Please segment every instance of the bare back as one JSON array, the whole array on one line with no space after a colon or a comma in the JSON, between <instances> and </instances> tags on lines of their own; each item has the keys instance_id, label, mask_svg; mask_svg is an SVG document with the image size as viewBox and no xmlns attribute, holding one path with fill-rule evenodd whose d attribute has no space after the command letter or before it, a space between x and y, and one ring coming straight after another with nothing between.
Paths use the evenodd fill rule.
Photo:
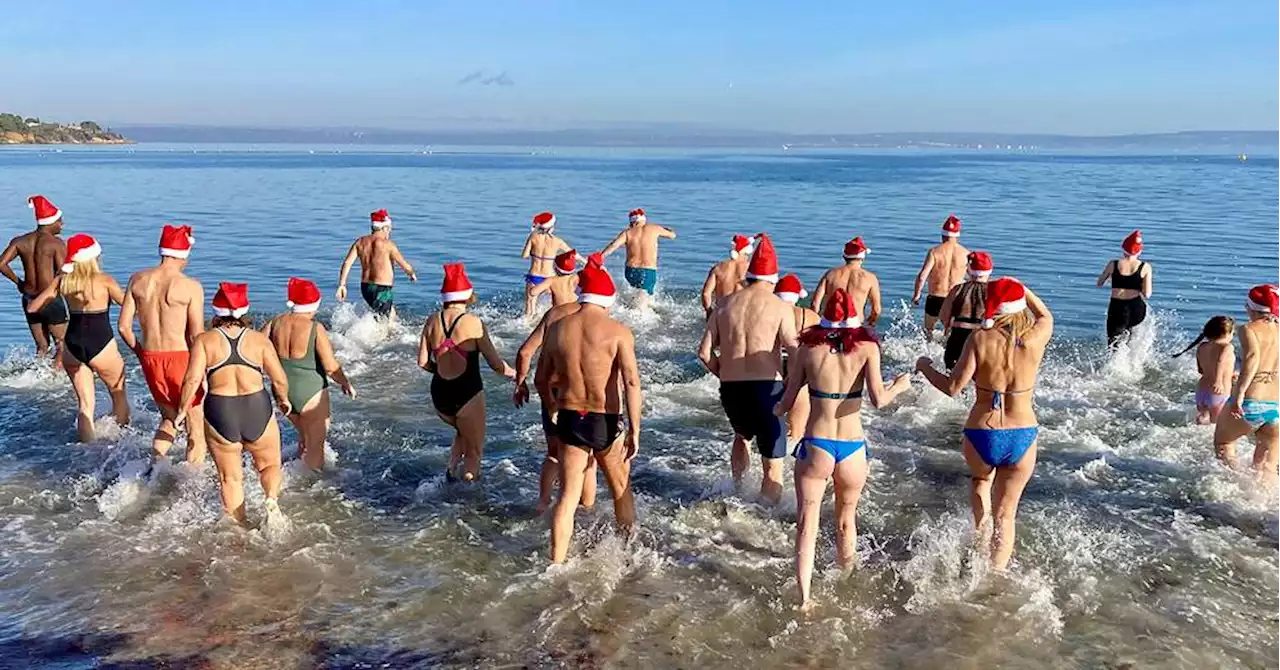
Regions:
<instances>
[{"instance_id":1,"label":"bare back","mask_svg":"<svg viewBox=\"0 0 1280 670\"><path fill-rule=\"evenodd\" d=\"M931 265L926 279L928 295L943 297L947 296L950 290L964 281L967 270L967 257L970 251L957 241L949 240L929 249L927 262Z\"/></svg>"},{"instance_id":2,"label":"bare back","mask_svg":"<svg viewBox=\"0 0 1280 670\"><path fill-rule=\"evenodd\" d=\"M1273 401L1280 400L1280 383L1277 379L1277 373L1280 366L1278 342L1278 331L1280 327L1274 319L1251 320L1241 327L1242 348L1247 345L1251 351L1245 353L1257 361L1257 368L1244 395L1248 399ZM1242 342L1247 338L1247 344Z\"/></svg>"},{"instance_id":3,"label":"bare back","mask_svg":"<svg viewBox=\"0 0 1280 670\"><path fill-rule=\"evenodd\" d=\"M313 325L316 332L316 352L320 352L322 339L327 340L325 327L311 316L287 313L280 315L270 322L267 333L278 356L284 359L300 359L307 355Z\"/></svg>"},{"instance_id":4,"label":"bare back","mask_svg":"<svg viewBox=\"0 0 1280 670\"><path fill-rule=\"evenodd\" d=\"M744 254L736 259L728 259L720 262L713 266L711 273L714 279L713 304L743 288L749 257Z\"/></svg>"},{"instance_id":5,"label":"bare back","mask_svg":"<svg viewBox=\"0 0 1280 670\"><path fill-rule=\"evenodd\" d=\"M632 225L625 231L626 267L656 269L658 265L658 240L666 230L663 226L651 223L645 223Z\"/></svg>"},{"instance_id":6,"label":"bare back","mask_svg":"<svg viewBox=\"0 0 1280 670\"><path fill-rule=\"evenodd\" d=\"M388 238L376 234L364 235L355 242L356 253L361 267L361 282L389 286L394 284L394 274L392 262L392 255L398 253L396 245Z\"/></svg>"},{"instance_id":7,"label":"bare back","mask_svg":"<svg viewBox=\"0 0 1280 670\"><path fill-rule=\"evenodd\" d=\"M144 350L156 352L187 351L190 342L203 331L203 292L200 284L178 270L161 265L136 273L130 280L126 295L126 308L122 313L122 318L128 314L128 303L131 301L141 325L142 337L141 346Z\"/></svg>"},{"instance_id":8,"label":"bare back","mask_svg":"<svg viewBox=\"0 0 1280 670\"><path fill-rule=\"evenodd\" d=\"M781 355L788 332L793 343L795 335L795 315L792 306L774 295L769 285L761 283L750 286L727 297L712 315L708 328L713 329L715 342L719 349L719 376L722 381L772 380L781 379Z\"/></svg>"},{"instance_id":9,"label":"bare back","mask_svg":"<svg viewBox=\"0 0 1280 670\"><path fill-rule=\"evenodd\" d=\"M439 349L446 339L445 328L449 327L451 334L447 337L454 342L457 351L468 355L465 357L446 351L434 357L437 374L446 379L454 379L466 372L470 353L481 349L481 341L485 336L484 326L480 319L471 313L454 310L433 313L426 321L423 335L430 350L434 352Z\"/></svg>"},{"instance_id":10,"label":"bare back","mask_svg":"<svg viewBox=\"0 0 1280 670\"><path fill-rule=\"evenodd\" d=\"M21 263L23 271L21 291L31 297L40 293L52 283L57 274L65 256L65 244L61 238L45 230L36 230L14 238L10 243Z\"/></svg>"},{"instance_id":11,"label":"bare back","mask_svg":"<svg viewBox=\"0 0 1280 670\"><path fill-rule=\"evenodd\" d=\"M558 306L577 302L578 298L576 291L578 286L578 278L576 274L554 277L543 283L547 285L547 291L552 295L552 306Z\"/></svg>"},{"instance_id":12,"label":"bare back","mask_svg":"<svg viewBox=\"0 0 1280 670\"><path fill-rule=\"evenodd\" d=\"M977 389L976 400L965 425L968 428L1000 428L1034 426L1037 422L1033 406L1033 392L1048 339L1048 335L1037 331L1035 327L1021 338L1013 339L1004 327L974 331L966 344L966 351L958 365L966 365L965 356L972 355L976 364L973 380ZM993 392L1000 392L1000 402L998 407L993 406Z\"/></svg>"},{"instance_id":13,"label":"bare back","mask_svg":"<svg viewBox=\"0 0 1280 670\"><path fill-rule=\"evenodd\" d=\"M554 262L557 255L569 249L568 244L556 235L548 233L532 232L526 244L526 254L530 259L529 274L541 277L555 277Z\"/></svg>"},{"instance_id":14,"label":"bare back","mask_svg":"<svg viewBox=\"0 0 1280 670\"><path fill-rule=\"evenodd\" d=\"M582 412L622 413L620 382L622 371L619 354L620 350L631 345L633 336L629 328L611 318L603 309L582 309L564 316L548 327L543 354L554 371L548 383L557 393L557 407Z\"/></svg>"},{"instance_id":15,"label":"bare back","mask_svg":"<svg viewBox=\"0 0 1280 670\"><path fill-rule=\"evenodd\" d=\"M851 263L828 271L824 276L819 291L815 293L815 297L828 298L838 289L843 289L852 297L860 315L868 316L867 301L874 295L876 299L873 311L878 313L879 280L875 274L863 268L860 263ZM814 304L820 309L825 306Z\"/></svg>"},{"instance_id":16,"label":"bare back","mask_svg":"<svg viewBox=\"0 0 1280 670\"><path fill-rule=\"evenodd\" d=\"M120 303L123 297L123 292L114 278L110 275L103 272L99 272L93 276L92 280L83 292L69 293L61 292L71 312L85 313L100 312L106 311L112 303Z\"/></svg>"},{"instance_id":17,"label":"bare back","mask_svg":"<svg viewBox=\"0 0 1280 670\"><path fill-rule=\"evenodd\" d=\"M208 393L221 396L242 396L259 392L265 388L263 373L257 369L242 365L229 365L208 374L208 370L214 369L231 355L228 338L234 339L239 335L238 351L246 362L266 369L279 368L278 359L271 341L263 334L251 329L243 329L236 325L203 332L195 341L193 348L202 348L208 376Z\"/></svg>"},{"instance_id":18,"label":"bare back","mask_svg":"<svg viewBox=\"0 0 1280 670\"><path fill-rule=\"evenodd\" d=\"M865 371L872 350L879 346L873 342L859 342L850 353L833 352L830 347L822 346L816 347L802 346L798 352L799 364L804 366L806 380L809 387L826 393L837 394L861 393L865 385ZM863 429L860 417L862 397L838 399L812 397L810 401L810 412L805 434L812 437L841 440L855 440L863 438Z\"/></svg>"},{"instance_id":19,"label":"bare back","mask_svg":"<svg viewBox=\"0 0 1280 670\"><path fill-rule=\"evenodd\" d=\"M1207 392L1223 394L1228 393L1232 385L1234 368L1234 346L1229 340L1225 342L1206 341L1197 347L1196 356L1197 369L1202 374L1197 385L1197 390Z\"/></svg>"}]
</instances>

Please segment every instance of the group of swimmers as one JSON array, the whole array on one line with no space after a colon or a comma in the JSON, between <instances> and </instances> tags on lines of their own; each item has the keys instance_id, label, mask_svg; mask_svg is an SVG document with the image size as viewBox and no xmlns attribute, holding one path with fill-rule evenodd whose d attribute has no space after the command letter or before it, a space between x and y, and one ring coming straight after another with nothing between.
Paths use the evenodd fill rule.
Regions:
<instances>
[{"instance_id":1,"label":"group of swimmers","mask_svg":"<svg viewBox=\"0 0 1280 670\"><path fill-rule=\"evenodd\" d=\"M214 318L205 331L202 287L182 272L195 239L189 226L165 226L159 242L160 264L135 274L123 290L100 266L101 246L81 233L62 243L63 213L41 196L31 197L38 228L13 240L0 259L0 270L19 287L40 354L55 340L79 400L79 439L93 439L93 374L111 391L114 417L122 424L129 421L122 360L107 311L119 303L118 336L134 351L162 417L152 444L155 457L164 457L180 429L187 429L187 462L203 462L206 441L213 452L227 514L245 521L240 454L248 450L266 493L268 515L279 512L280 436L272 404L296 426L303 461L321 468L329 416L328 380L355 396L316 313L322 298L314 282L292 277L287 285L288 310L254 331L246 284L221 283L212 303ZM762 462L761 498L776 503L782 495L783 459L792 452L797 499L796 572L801 605L808 608L819 512L828 482L835 479L838 561L846 570L854 564L856 508L867 477L867 449L860 417L863 396L882 408L910 387L910 372L885 382L875 324L881 313L879 280L862 265L871 249L860 236L844 244L844 263L821 276L809 307L801 306L807 292L796 274L781 275L769 235L733 236L728 258L710 268L701 294L707 322L697 355L720 383L720 399L734 434L730 471L739 486L750 464L751 440ZM607 247L584 258L556 235L553 213L535 215L522 254L530 260L525 310L532 315L539 294L550 293L552 304L517 351L514 366L503 361L482 321L468 310L476 297L462 263L445 264L440 309L426 318L419 341L418 365L431 374L430 395L438 415L456 431L445 476L464 482L479 478L487 413L479 360L515 382L514 405L530 402L529 373L533 372L547 445L540 476L538 512L552 508L551 559L566 560L576 509L594 505L598 469L604 473L620 529L629 534L635 519L629 472L640 446L642 396L633 333L608 313L618 294L604 256L625 245L627 281L647 298L656 288L658 242L676 235L636 209L628 225ZM1017 506L1036 462L1038 424L1032 401L1037 374L1053 330L1053 314L1034 292L1013 277L994 278L991 254L960 246L961 221L952 215L942 225L940 244L930 249L915 283L913 301L925 297L926 335L941 324L946 340L942 372L925 356L913 366L932 386L953 397L974 381L975 398L960 437L972 479L971 500L975 526L996 570L1006 567L1012 554ZM1222 408L1204 412L1203 421L1217 420L1215 440L1220 458L1234 466L1234 441L1252 432L1257 438L1254 466L1272 483L1277 470L1277 318L1280 312L1275 285L1252 288L1245 305L1250 321L1238 330L1243 364L1235 378L1229 319L1215 318L1196 342L1204 404ZM354 241L340 271L338 297L345 300L347 275L359 260L362 298L377 315L394 319L394 266L416 281L416 271L390 239L391 218L383 209L371 214L370 233ZM1112 283L1107 338L1117 344L1144 318L1153 280L1150 264L1140 260L1142 236L1137 230L1122 243L1123 256L1108 262L1097 284ZM23 280L7 266L17 257L24 263Z\"/></svg>"}]
</instances>

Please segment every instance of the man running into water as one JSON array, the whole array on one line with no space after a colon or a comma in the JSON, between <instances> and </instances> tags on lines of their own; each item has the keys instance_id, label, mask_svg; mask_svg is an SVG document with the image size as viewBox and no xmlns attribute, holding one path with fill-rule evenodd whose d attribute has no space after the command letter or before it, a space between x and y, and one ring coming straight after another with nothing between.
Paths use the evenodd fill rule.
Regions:
<instances>
[{"instance_id":1,"label":"man running into water","mask_svg":"<svg viewBox=\"0 0 1280 670\"><path fill-rule=\"evenodd\" d=\"M811 304L815 311L824 310L827 297L833 294L836 289L842 288L852 297L860 314L867 314L864 323L867 328L874 327L881 313L880 285L877 276L863 267L864 261L869 253L869 248L860 236L847 242L843 249L844 265L830 270L820 279Z\"/></svg>"},{"instance_id":2,"label":"man running into water","mask_svg":"<svg viewBox=\"0 0 1280 670\"><path fill-rule=\"evenodd\" d=\"M709 272L703 286L701 294L702 305L708 317L716 305L720 300L742 288L747 266L753 247L754 239L736 234L732 239L730 257L715 264Z\"/></svg>"},{"instance_id":3,"label":"man running into water","mask_svg":"<svg viewBox=\"0 0 1280 670\"><path fill-rule=\"evenodd\" d=\"M553 263L555 276L544 280L535 286L530 287L528 293L534 302L543 293L550 293L553 307L568 304L576 304L578 282L577 271L579 262L576 250L571 248L555 256Z\"/></svg>"},{"instance_id":4,"label":"man running into water","mask_svg":"<svg viewBox=\"0 0 1280 670\"><path fill-rule=\"evenodd\" d=\"M783 462L787 446L786 430L774 411L783 394L781 350L793 355L798 344L793 306L775 295L774 288L779 279L777 260L771 240L765 235L760 235L749 264L744 288L725 298L709 317L699 349L699 357L708 370L719 378L721 402L734 432L731 466L735 487L739 487L749 464L748 441L754 439L762 460L761 496L776 504L782 493Z\"/></svg>"},{"instance_id":5,"label":"man running into water","mask_svg":"<svg viewBox=\"0 0 1280 670\"><path fill-rule=\"evenodd\" d=\"M676 239L676 232L661 225L647 222L647 217L644 210L637 208L629 213L629 227L621 232L601 253L606 257L625 244L626 248L625 277L630 286L644 291L639 303L642 307L647 305L656 288L658 259L658 239Z\"/></svg>"},{"instance_id":6,"label":"man running into water","mask_svg":"<svg viewBox=\"0 0 1280 670\"><path fill-rule=\"evenodd\" d=\"M573 530L575 512L582 497L584 481L593 458L603 471L613 499L616 522L622 532L629 536L634 524L634 501L629 486L630 465L638 452L642 398L633 335L629 328L611 318L608 311L616 296L614 283L596 255L580 273L581 309L562 317L547 330L542 361L551 392L547 396L556 408L556 431L563 448L560 471L561 492L555 508L551 531L551 558L554 563L565 562ZM624 442L620 420L624 393L627 423Z\"/></svg>"},{"instance_id":7,"label":"man running into water","mask_svg":"<svg viewBox=\"0 0 1280 670\"><path fill-rule=\"evenodd\" d=\"M122 341L136 353L144 377L162 417L153 438L153 458L165 457L176 439L175 417L179 414L179 403L190 356L189 349L197 336L204 332L204 296L201 284L183 273L194 241L191 227L166 225L162 232L159 245L160 262L157 266L138 272L130 278L120 312L117 327ZM188 442L186 460L188 464L202 464L206 453L205 426L202 403L204 391L200 389L187 413ZM135 315L141 324L142 338L140 343L133 330Z\"/></svg>"},{"instance_id":8,"label":"man running into water","mask_svg":"<svg viewBox=\"0 0 1280 670\"><path fill-rule=\"evenodd\" d=\"M934 328L938 321L945 298L954 287L962 282L966 272L966 262L969 251L957 241L961 231L961 220L952 214L943 222L941 234L943 241L928 251L926 258L915 280L912 300L913 304L919 304L922 292L927 287L927 294L923 329L927 338L932 339Z\"/></svg>"},{"instance_id":9,"label":"man running into water","mask_svg":"<svg viewBox=\"0 0 1280 670\"><path fill-rule=\"evenodd\" d=\"M406 261L395 243L389 239L392 223L387 210L381 209L371 213L371 233L357 239L350 248L342 264L336 296L339 301L345 301L347 294L346 284L348 275L355 261L359 259L361 266L361 294L369 308L381 318L395 318L394 297L393 291L394 275L393 263L401 268L412 281L416 282L416 274L412 266Z\"/></svg>"},{"instance_id":10,"label":"man running into water","mask_svg":"<svg viewBox=\"0 0 1280 670\"><path fill-rule=\"evenodd\" d=\"M0 273L14 283L21 295L23 311L36 347L37 356L42 357L48 354L51 341L60 349L69 317L67 306L61 295L49 302L37 312L29 313L25 310L29 302L52 284L65 259L66 245L59 236L63 227L63 212L41 195L33 195L28 200L28 206L35 210L36 228L11 240L0 256ZM24 277L19 278L10 266L15 259L20 259Z\"/></svg>"}]
</instances>

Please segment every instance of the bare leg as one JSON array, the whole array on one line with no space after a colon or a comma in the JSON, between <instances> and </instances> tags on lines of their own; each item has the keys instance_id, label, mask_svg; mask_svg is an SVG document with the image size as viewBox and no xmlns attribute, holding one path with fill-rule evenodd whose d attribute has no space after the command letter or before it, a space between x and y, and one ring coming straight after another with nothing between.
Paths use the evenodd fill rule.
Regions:
<instances>
[{"instance_id":1,"label":"bare leg","mask_svg":"<svg viewBox=\"0 0 1280 670\"><path fill-rule=\"evenodd\" d=\"M330 402L328 390L324 389L306 404L300 415L291 415L290 419L298 430L301 452L301 460L311 470L321 470L324 466L324 451L330 415Z\"/></svg>"},{"instance_id":2,"label":"bare leg","mask_svg":"<svg viewBox=\"0 0 1280 670\"><path fill-rule=\"evenodd\" d=\"M1273 423L1264 425L1255 434L1256 445L1253 460L1253 466L1260 482L1272 493L1277 488L1278 466L1280 456L1280 426Z\"/></svg>"},{"instance_id":3,"label":"bare leg","mask_svg":"<svg viewBox=\"0 0 1280 670\"><path fill-rule=\"evenodd\" d=\"M991 514L991 492L994 469L983 461L968 439L962 439L963 443L962 453L971 472L971 508L974 519L975 537L975 545L982 546L985 552L988 541L988 524Z\"/></svg>"},{"instance_id":4,"label":"bare leg","mask_svg":"<svg viewBox=\"0 0 1280 670\"><path fill-rule=\"evenodd\" d=\"M1017 509L1021 496L1035 469L1038 445L1033 443L1024 456L1014 466L998 468L996 472L993 503L995 514L992 544L992 567L997 570L1004 570L1007 566L1014 549Z\"/></svg>"},{"instance_id":5,"label":"bare leg","mask_svg":"<svg viewBox=\"0 0 1280 670\"><path fill-rule=\"evenodd\" d=\"M226 514L242 525L247 523L244 507L242 448L240 443L225 443L211 431L210 436L211 449L220 484L220 493Z\"/></svg>"},{"instance_id":6,"label":"bare leg","mask_svg":"<svg viewBox=\"0 0 1280 670\"><path fill-rule=\"evenodd\" d=\"M172 421L177 412L173 408L156 403L161 415L161 419L153 437L152 448L153 459L161 459L166 457L176 438L176 429ZM189 415L187 423L192 426L197 422L197 417ZM190 428L191 432L194 432L194 428ZM203 424L202 417L199 422Z\"/></svg>"},{"instance_id":7,"label":"bare leg","mask_svg":"<svg viewBox=\"0 0 1280 670\"><path fill-rule=\"evenodd\" d=\"M202 465L205 461L207 451L206 426L202 404L196 404L188 410L188 420L186 424L188 441L185 462L189 465L195 466Z\"/></svg>"},{"instance_id":8,"label":"bare leg","mask_svg":"<svg viewBox=\"0 0 1280 670\"><path fill-rule=\"evenodd\" d=\"M94 441L94 424L93 417L95 406L95 390L93 373L89 367L81 364L69 355L63 358L63 366L70 379L77 398L78 407L76 424L78 441L84 443Z\"/></svg>"},{"instance_id":9,"label":"bare leg","mask_svg":"<svg viewBox=\"0 0 1280 670\"><path fill-rule=\"evenodd\" d=\"M776 504L780 501L783 489L784 458L773 459L767 458L762 458L762 478L760 495L772 504Z\"/></svg>"},{"instance_id":10,"label":"bare leg","mask_svg":"<svg viewBox=\"0 0 1280 670\"><path fill-rule=\"evenodd\" d=\"M820 510L828 479L835 467L834 459L822 449L809 449L805 460L797 462L794 475L794 479L797 496L797 521L795 545L796 556L795 566L801 611L807 611L812 605L810 594Z\"/></svg>"},{"instance_id":11,"label":"bare leg","mask_svg":"<svg viewBox=\"0 0 1280 670\"><path fill-rule=\"evenodd\" d=\"M458 430L456 417L451 417L437 412L438 417L444 422L455 429L455 434L450 447L450 455L446 469L447 477L455 477L458 464L462 461L465 449L464 441Z\"/></svg>"},{"instance_id":12,"label":"bare leg","mask_svg":"<svg viewBox=\"0 0 1280 670\"><path fill-rule=\"evenodd\" d=\"M546 434L547 450L542 463L539 481L539 496L535 511L539 515L543 514L551 505L553 492L559 479L559 463L561 447L558 438Z\"/></svg>"},{"instance_id":13,"label":"bare leg","mask_svg":"<svg viewBox=\"0 0 1280 670\"><path fill-rule=\"evenodd\" d=\"M580 505L584 508L589 509L593 508L597 497L598 479L597 475L598 471L597 460L593 458L588 463L584 476ZM629 483L629 477L630 469L627 465L624 469L627 480Z\"/></svg>"},{"instance_id":14,"label":"bare leg","mask_svg":"<svg viewBox=\"0 0 1280 670\"><path fill-rule=\"evenodd\" d=\"M29 328L36 348L36 356L41 359L49 354L50 339L44 326L40 324L29 324Z\"/></svg>"},{"instance_id":15,"label":"bare leg","mask_svg":"<svg viewBox=\"0 0 1280 670\"><path fill-rule=\"evenodd\" d=\"M65 322L63 324L51 325L47 327L47 334L56 350L54 354L60 354L63 350L63 343L65 338L65 334L69 324Z\"/></svg>"},{"instance_id":16,"label":"bare leg","mask_svg":"<svg viewBox=\"0 0 1280 670\"><path fill-rule=\"evenodd\" d=\"M267 429L259 439L252 442L245 442L244 446L250 453L267 501L278 500L282 486L281 451L280 429L274 417L268 423ZM241 500L243 508L243 494Z\"/></svg>"},{"instance_id":17,"label":"bare leg","mask_svg":"<svg viewBox=\"0 0 1280 670\"><path fill-rule=\"evenodd\" d=\"M1250 426L1244 421L1228 412L1224 412L1219 416L1219 420L1215 427L1214 440L1215 452L1218 459L1231 469L1237 469L1237 461L1235 445L1238 440L1252 432Z\"/></svg>"},{"instance_id":18,"label":"bare leg","mask_svg":"<svg viewBox=\"0 0 1280 670\"><path fill-rule=\"evenodd\" d=\"M533 294L533 285L526 280L525 285L525 299L524 316L527 318L533 316L536 306L537 298Z\"/></svg>"},{"instance_id":19,"label":"bare leg","mask_svg":"<svg viewBox=\"0 0 1280 670\"><path fill-rule=\"evenodd\" d=\"M616 523L620 532L627 536L631 534L635 522L634 499L629 484L629 465L624 461L625 453L621 438L605 450L595 454L595 461L603 472L613 500Z\"/></svg>"},{"instance_id":20,"label":"bare leg","mask_svg":"<svg viewBox=\"0 0 1280 670\"><path fill-rule=\"evenodd\" d=\"M1196 425L1208 425L1214 423L1217 414L1209 407L1197 407L1197 413L1195 421Z\"/></svg>"},{"instance_id":21,"label":"bare leg","mask_svg":"<svg viewBox=\"0 0 1280 670\"><path fill-rule=\"evenodd\" d=\"M841 569L848 570L853 567L856 559L856 512L860 497L868 476L868 465L865 447L835 466L835 506L837 526L837 556Z\"/></svg>"},{"instance_id":22,"label":"bare leg","mask_svg":"<svg viewBox=\"0 0 1280 670\"><path fill-rule=\"evenodd\" d=\"M573 532L575 514L581 494L582 485L588 461L592 458L591 452L581 447L565 445L562 451L560 459L561 492L554 509L551 527L551 559L553 563L563 563L566 559Z\"/></svg>"},{"instance_id":23,"label":"bare leg","mask_svg":"<svg viewBox=\"0 0 1280 670\"><path fill-rule=\"evenodd\" d=\"M463 446L463 466L464 470L462 478L466 481L474 481L480 477L481 460L485 443L486 419L485 393L480 392L463 406L456 417L459 437Z\"/></svg>"},{"instance_id":24,"label":"bare leg","mask_svg":"<svg viewBox=\"0 0 1280 670\"><path fill-rule=\"evenodd\" d=\"M112 413L118 425L126 426L130 423L131 417L126 391L125 370L124 362L117 347L116 343L113 339L90 363L89 367L98 375L108 390L112 400Z\"/></svg>"},{"instance_id":25,"label":"bare leg","mask_svg":"<svg viewBox=\"0 0 1280 670\"><path fill-rule=\"evenodd\" d=\"M743 478L749 466L750 460L750 456L747 442L742 436L735 434L731 454L731 468L733 481L735 490L740 490Z\"/></svg>"}]
</instances>

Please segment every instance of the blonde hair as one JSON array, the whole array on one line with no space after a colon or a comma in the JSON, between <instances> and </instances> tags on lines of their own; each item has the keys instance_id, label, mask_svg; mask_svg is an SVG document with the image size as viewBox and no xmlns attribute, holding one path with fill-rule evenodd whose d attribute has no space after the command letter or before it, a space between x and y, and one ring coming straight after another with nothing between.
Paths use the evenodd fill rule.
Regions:
<instances>
[{"instance_id":1,"label":"blonde hair","mask_svg":"<svg viewBox=\"0 0 1280 670\"><path fill-rule=\"evenodd\" d=\"M1002 331L1006 336L1008 341L1007 362L1011 368L1013 364L1013 355L1022 337L1032 330L1035 324L1035 319L1030 309L1025 309L1016 313L998 316L994 320L993 328Z\"/></svg>"},{"instance_id":2,"label":"blonde hair","mask_svg":"<svg viewBox=\"0 0 1280 670\"><path fill-rule=\"evenodd\" d=\"M72 272L62 275L60 290L63 295L73 297L83 302L88 302L94 287L94 280L102 271L98 257L89 260L74 263Z\"/></svg>"}]
</instances>

